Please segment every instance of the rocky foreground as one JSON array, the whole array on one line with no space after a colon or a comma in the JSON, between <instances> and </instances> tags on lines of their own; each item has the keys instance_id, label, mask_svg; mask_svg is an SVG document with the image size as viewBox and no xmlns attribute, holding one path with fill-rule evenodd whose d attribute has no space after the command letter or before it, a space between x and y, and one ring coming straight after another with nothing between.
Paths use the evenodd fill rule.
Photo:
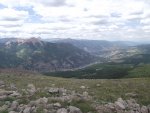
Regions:
<instances>
[{"instance_id":1,"label":"rocky foreground","mask_svg":"<svg viewBox=\"0 0 150 113\"><path fill-rule=\"evenodd\" d=\"M71 105L71 103L75 101L78 102L84 101L85 102L90 103L91 107L96 111L89 111L86 113L96 113L94 112L101 113L150 113L150 105L146 106L139 105L134 99L126 100L121 99L123 98L118 98L117 102L102 104L96 103L93 98L89 95L87 91L86 91L81 94L75 91L71 91L63 88L58 88L54 86L52 87L46 87L42 89L36 87L32 84L28 84L26 89L18 89L14 83L7 84L3 81L0 81L0 113L85 113L81 109L75 106ZM84 86L79 87L83 89L86 87Z\"/></svg>"}]
</instances>

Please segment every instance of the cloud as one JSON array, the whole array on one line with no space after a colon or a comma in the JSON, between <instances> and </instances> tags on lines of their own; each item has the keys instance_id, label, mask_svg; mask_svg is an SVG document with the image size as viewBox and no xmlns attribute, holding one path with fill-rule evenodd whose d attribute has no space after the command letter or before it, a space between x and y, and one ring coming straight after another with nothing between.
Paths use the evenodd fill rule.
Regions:
<instances>
[{"instance_id":1,"label":"cloud","mask_svg":"<svg viewBox=\"0 0 150 113\"><path fill-rule=\"evenodd\" d=\"M62 6L67 5L66 2L66 0L36 0L36 2L40 3L45 6L49 6L58 7Z\"/></svg>"},{"instance_id":2,"label":"cloud","mask_svg":"<svg viewBox=\"0 0 150 113\"><path fill-rule=\"evenodd\" d=\"M11 21L16 21L20 20L25 19L28 17L28 12L24 11L17 11L13 9L9 8L5 8L0 10L0 13L1 17L0 15L0 20Z\"/></svg>"},{"instance_id":3,"label":"cloud","mask_svg":"<svg viewBox=\"0 0 150 113\"><path fill-rule=\"evenodd\" d=\"M17 34L21 32L21 29L24 23L24 22L28 17L28 12L26 11L18 11L14 9L10 8L2 8L4 9L0 9L0 16L1 14L0 19L0 33L1 31L0 35L1 37L6 36L4 37L11 36L9 37L17 36Z\"/></svg>"},{"instance_id":4,"label":"cloud","mask_svg":"<svg viewBox=\"0 0 150 113\"><path fill-rule=\"evenodd\" d=\"M94 22L93 23L93 24L98 25L105 25L109 24L108 20L104 19L101 19L101 20Z\"/></svg>"},{"instance_id":5,"label":"cloud","mask_svg":"<svg viewBox=\"0 0 150 113\"><path fill-rule=\"evenodd\" d=\"M0 32L1 30L0 36L23 36L27 37L32 36L40 36L44 38L76 38L97 39L120 40L142 40L142 38L147 40L150 35L150 4L149 0L0 0L0 4L3 6L0 10Z\"/></svg>"}]
</instances>

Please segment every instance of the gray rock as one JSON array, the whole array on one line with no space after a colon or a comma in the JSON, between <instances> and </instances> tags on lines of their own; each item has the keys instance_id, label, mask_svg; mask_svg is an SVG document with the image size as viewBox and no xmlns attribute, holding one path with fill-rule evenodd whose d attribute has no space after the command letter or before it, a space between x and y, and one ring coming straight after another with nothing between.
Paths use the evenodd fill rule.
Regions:
<instances>
[{"instance_id":1,"label":"gray rock","mask_svg":"<svg viewBox=\"0 0 150 113\"><path fill-rule=\"evenodd\" d=\"M137 94L133 93L126 93L125 96L133 97L137 97Z\"/></svg>"},{"instance_id":2,"label":"gray rock","mask_svg":"<svg viewBox=\"0 0 150 113\"><path fill-rule=\"evenodd\" d=\"M26 107L23 111L23 113L30 113L31 111L31 107Z\"/></svg>"},{"instance_id":3,"label":"gray rock","mask_svg":"<svg viewBox=\"0 0 150 113\"><path fill-rule=\"evenodd\" d=\"M126 103L122 98L118 98L118 99L115 103L115 105L121 109L123 109L123 111L126 107Z\"/></svg>"},{"instance_id":4,"label":"gray rock","mask_svg":"<svg viewBox=\"0 0 150 113\"><path fill-rule=\"evenodd\" d=\"M61 104L59 103L54 103L53 106L59 108L61 107Z\"/></svg>"},{"instance_id":5,"label":"gray rock","mask_svg":"<svg viewBox=\"0 0 150 113\"><path fill-rule=\"evenodd\" d=\"M32 113L36 113L36 109L37 110L35 106L34 105L31 109L31 111Z\"/></svg>"},{"instance_id":6,"label":"gray rock","mask_svg":"<svg viewBox=\"0 0 150 113\"><path fill-rule=\"evenodd\" d=\"M113 109L115 108L115 105L112 103L109 103L104 106L111 109Z\"/></svg>"},{"instance_id":7,"label":"gray rock","mask_svg":"<svg viewBox=\"0 0 150 113\"><path fill-rule=\"evenodd\" d=\"M14 90L12 94L10 94L10 96L15 97L20 97L21 95L21 94L15 91Z\"/></svg>"},{"instance_id":8,"label":"gray rock","mask_svg":"<svg viewBox=\"0 0 150 113\"><path fill-rule=\"evenodd\" d=\"M3 111L7 110L8 106L9 105L4 105L0 107L0 112Z\"/></svg>"},{"instance_id":9,"label":"gray rock","mask_svg":"<svg viewBox=\"0 0 150 113\"><path fill-rule=\"evenodd\" d=\"M81 89L85 89L87 87L83 86L80 86Z\"/></svg>"},{"instance_id":10,"label":"gray rock","mask_svg":"<svg viewBox=\"0 0 150 113\"><path fill-rule=\"evenodd\" d=\"M32 84L28 84L28 89L26 90L30 93L29 94L33 95L36 91L36 89L34 85Z\"/></svg>"},{"instance_id":11,"label":"gray rock","mask_svg":"<svg viewBox=\"0 0 150 113\"><path fill-rule=\"evenodd\" d=\"M68 109L69 113L82 113L80 109L76 107L72 106L68 106L70 107Z\"/></svg>"},{"instance_id":12,"label":"gray rock","mask_svg":"<svg viewBox=\"0 0 150 113\"><path fill-rule=\"evenodd\" d=\"M8 91L1 89L0 90L0 96L13 94L13 91Z\"/></svg>"},{"instance_id":13,"label":"gray rock","mask_svg":"<svg viewBox=\"0 0 150 113\"><path fill-rule=\"evenodd\" d=\"M11 91L12 90L17 90L17 88L15 84L10 84Z\"/></svg>"},{"instance_id":14,"label":"gray rock","mask_svg":"<svg viewBox=\"0 0 150 113\"><path fill-rule=\"evenodd\" d=\"M22 113L25 108L26 107L22 104L18 106L17 110L21 112Z\"/></svg>"},{"instance_id":15,"label":"gray rock","mask_svg":"<svg viewBox=\"0 0 150 113\"><path fill-rule=\"evenodd\" d=\"M47 104L48 102L48 98L44 97L42 98L41 98L37 100L36 101L36 105L39 104Z\"/></svg>"},{"instance_id":16,"label":"gray rock","mask_svg":"<svg viewBox=\"0 0 150 113\"><path fill-rule=\"evenodd\" d=\"M51 88L47 91L51 94L54 94L59 93L59 88Z\"/></svg>"},{"instance_id":17,"label":"gray rock","mask_svg":"<svg viewBox=\"0 0 150 113\"><path fill-rule=\"evenodd\" d=\"M6 87L5 86L5 82L0 80L0 88Z\"/></svg>"},{"instance_id":18,"label":"gray rock","mask_svg":"<svg viewBox=\"0 0 150 113\"><path fill-rule=\"evenodd\" d=\"M2 95L1 97L0 95L0 100L3 100L7 98L7 96L6 95Z\"/></svg>"},{"instance_id":19,"label":"gray rock","mask_svg":"<svg viewBox=\"0 0 150 113\"><path fill-rule=\"evenodd\" d=\"M16 110L19 104L17 101L13 101L10 108L12 110Z\"/></svg>"},{"instance_id":20,"label":"gray rock","mask_svg":"<svg viewBox=\"0 0 150 113\"><path fill-rule=\"evenodd\" d=\"M16 113L18 112L12 111L8 112L11 113Z\"/></svg>"},{"instance_id":21,"label":"gray rock","mask_svg":"<svg viewBox=\"0 0 150 113\"><path fill-rule=\"evenodd\" d=\"M0 86L5 85L5 82L0 80Z\"/></svg>"},{"instance_id":22,"label":"gray rock","mask_svg":"<svg viewBox=\"0 0 150 113\"><path fill-rule=\"evenodd\" d=\"M141 113L148 113L148 110L146 106L142 106L141 109Z\"/></svg>"},{"instance_id":23,"label":"gray rock","mask_svg":"<svg viewBox=\"0 0 150 113\"><path fill-rule=\"evenodd\" d=\"M150 105L147 106L148 112L149 113L150 113Z\"/></svg>"},{"instance_id":24,"label":"gray rock","mask_svg":"<svg viewBox=\"0 0 150 113\"><path fill-rule=\"evenodd\" d=\"M83 91L83 96L86 97L90 96L87 94L89 93L85 91L84 93Z\"/></svg>"},{"instance_id":25,"label":"gray rock","mask_svg":"<svg viewBox=\"0 0 150 113\"><path fill-rule=\"evenodd\" d=\"M96 84L97 87L100 87L100 84Z\"/></svg>"},{"instance_id":26,"label":"gray rock","mask_svg":"<svg viewBox=\"0 0 150 113\"><path fill-rule=\"evenodd\" d=\"M68 95L67 94L67 90L63 88L60 88L58 89L59 95L64 96Z\"/></svg>"},{"instance_id":27,"label":"gray rock","mask_svg":"<svg viewBox=\"0 0 150 113\"><path fill-rule=\"evenodd\" d=\"M129 99L131 100L127 100L128 108L128 109L132 110L136 112L140 112L140 105L136 103L137 102L133 99Z\"/></svg>"},{"instance_id":28,"label":"gray rock","mask_svg":"<svg viewBox=\"0 0 150 113\"><path fill-rule=\"evenodd\" d=\"M57 113L68 113L67 110L68 109L62 108L60 109L59 110L58 108Z\"/></svg>"},{"instance_id":29,"label":"gray rock","mask_svg":"<svg viewBox=\"0 0 150 113\"><path fill-rule=\"evenodd\" d=\"M40 103L47 104L48 102L48 98L44 97L40 99Z\"/></svg>"},{"instance_id":30,"label":"gray rock","mask_svg":"<svg viewBox=\"0 0 150 113\"><path fill-rule=\"evenodd\" d=\"M46 107L48 109L53 109L54 108L53 104L47 104Z\"/></svg>"}]
</instances>

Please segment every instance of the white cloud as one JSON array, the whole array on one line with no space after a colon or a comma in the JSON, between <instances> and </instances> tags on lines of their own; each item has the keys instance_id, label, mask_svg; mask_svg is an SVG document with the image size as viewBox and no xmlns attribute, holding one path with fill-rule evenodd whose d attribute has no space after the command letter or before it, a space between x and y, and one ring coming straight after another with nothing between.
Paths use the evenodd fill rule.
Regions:
<instances>
[{"instance_id":1,"label":"white cloud","mask_svg":"<svg viewBox=\"0 0 150 113\"><path fill-rule=\"evenodd\" d=\"M150 4L149 0L1 0L0 3L1 4L7 7L0 10L0 30L5 31L5 35L11 36L20 36L22 35L27 37L30 36L40 36L46 38L86 38L105 39L114 40L118 39L123 40L133 40L142 38L147 40L150 33ZM17 7L21 7L21 10L18 10ZM17 30L19 26L20 30ZM16 35L15 33L16 30ZM2 32L1 35L2 37Z\"/></svg>"},{"instance_id":2,"label":"white cloud","mask_svg":"<svg viewBox=\"0 0 150 113\"><path fill-rule=\"evenodd\" d=\"M28 12L24 11L17 11L13 9L9 8L5 8L0 10L0 16L1 14L0 19L1 20L12 21L16 21L24 19L28 17Z\"/></svg>"}]
</instances>

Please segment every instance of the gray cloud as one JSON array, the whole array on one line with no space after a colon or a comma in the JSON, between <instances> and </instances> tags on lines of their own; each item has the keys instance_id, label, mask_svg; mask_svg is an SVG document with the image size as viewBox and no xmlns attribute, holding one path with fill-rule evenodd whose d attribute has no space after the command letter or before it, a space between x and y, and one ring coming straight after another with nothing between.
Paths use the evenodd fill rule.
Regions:
<instances>
[{"instance_id":1,"label":"gray cloud","mask_svg":"<svg viewBox=\"0 0 150 113\"><path fill-rule=\"evenodd\" d=\"M71 22L72 20L65 16L61 16L59 19L59 21L64 22Z\"/></svg>"},{"instance_id":2,"label":"gray cloud","mask_svg":"<svg viewBox=\"0 0 150 113\"><path fill-rule=\"evenodd\" d=\"M12 27L21 27L22 25L23 24L17 23L13 23L9 24L11 23L6 24L0 23L0 27L1 26L5 28Z\"/></svg>"},{"instance_id":3,"label":"gray cloud","mask_svg":"<svg viewBox=\"0 0 150 113\"><path fill-rule=\"evenodd\" d=\"M119 13L114 13L116 12L112 13L111 12L111 17L113 17L117 18L121 17L121 14Z\"/></svg>"},{"instance_id":4,"label":"gray cloud","mask_svg":"<svg viewBox=\"0 0 150 113\"><path fill-rule=\"evenodd\" d=\"M105 19L102 19L97 21L91 22L95 25L108 25L110 22L109 21Z\"/></svg>"},{"instance_id":5,"label":"gray cloud","mask_svg":"<svg viewBox=\"0 0 150 113\"><path fill-rule=\"evenodd\" d=\"M67 5L66 0L38 0L38 2L46 6L51 6L58 7Z\"/></svg>"},{"instance_id":6,"label":"gray cloud","mask_svg":"<svg viewBox=\"0 0 150 113\"><path fill-rule=\"evenodd\" d=\"M143 13L143 11L140 11L132 13L129 15L142 15Z\"/></svg>"},{"instance_id":7,"label":"gray cloud","mask_svg":"<svg viewBox=\"0 0 150 113\"><path fill-rule=\"evenodd\" d=\"M0 19L0 20L11 21L19 21L20 19L20 18L8 17L4 17Z\"/></svg>"},{"instance_id":8,"label":"gray cloud","mask_svg":"<svg viewBox=\"0 0 150 113\"><path fill-rule=\"evenodd\" d=\"M91 15L87 17L92 18L90 17L98 18L108 18L108 16L106 15Z\"/></svg>"}]
</instances>

